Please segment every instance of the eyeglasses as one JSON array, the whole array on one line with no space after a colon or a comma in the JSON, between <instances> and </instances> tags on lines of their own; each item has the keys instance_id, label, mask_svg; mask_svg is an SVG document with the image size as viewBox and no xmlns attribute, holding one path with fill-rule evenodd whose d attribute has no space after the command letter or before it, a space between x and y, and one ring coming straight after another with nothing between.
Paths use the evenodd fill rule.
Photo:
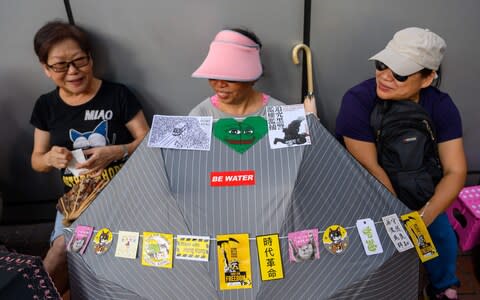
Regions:
<instances>
[{"instance_id":1,"label":"eyeglasses","mask_svg":"<svg viewBox=\"0 0 480 300\"><path fill-rule=\"evenodd\" d=\"M89 56L85 56L69 61L60 62L50 65L46 64L47 66L55 72L62 73L60 72L65 72L69 69L70 65L72 65L77 69L78 69L85 66L89 63L90 59L90 57Z\"/></svg>"},{"instance_id":2,"label":"eyeglasses","mask_svg":"<svg viewBox=\"0 0 480 300\"><path fill-rule=\"evenodd\" d=\"M410 75L414 75L413 74L407 75L406 76L397 74L398 73L393 72L393 70L391 70L393 76L397 81L401 82L405 82L408 78ZM389 67L383 63L377 60L375 60L375 67L378 71L382 71L388 69Z\"/></svg>"}]
</instances>

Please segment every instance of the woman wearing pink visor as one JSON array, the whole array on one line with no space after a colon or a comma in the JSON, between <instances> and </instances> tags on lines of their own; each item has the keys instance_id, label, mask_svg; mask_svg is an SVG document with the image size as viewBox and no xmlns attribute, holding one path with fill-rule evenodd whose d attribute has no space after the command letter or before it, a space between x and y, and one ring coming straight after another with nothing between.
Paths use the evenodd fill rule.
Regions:
<instances>
[{"instance_id":1,"label":"woman wearing pink visor","mask_svg":"<svg viewBox=\"0 0 480 300\"><path fill-rule=\"evenodd\" d=\"M240 29L229 29L220 31L212 42L207 56L200 67L192 74L192 77L201 78L207 78L215 94L197 105L190 113L190 115L201 116L213 116L214 118L243 117L255 115L266 116L266 106L279 105L285 105L284 103L268 95L254 89L255 82L261 77L263 72L260 57L261 42L254 33Z\"/></svg>"}]
</instances>

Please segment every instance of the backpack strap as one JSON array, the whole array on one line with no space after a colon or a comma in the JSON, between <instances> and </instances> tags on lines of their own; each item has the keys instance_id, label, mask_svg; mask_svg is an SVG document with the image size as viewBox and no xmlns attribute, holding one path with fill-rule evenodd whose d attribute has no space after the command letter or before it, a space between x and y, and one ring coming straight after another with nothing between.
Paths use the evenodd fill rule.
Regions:
<instances>
[{"instance_id":1,"label":"backpack strap","mask_svg":"<svg viewBox=\"0 0 480 300\"><path fill-rule=\"evenodd\" d=\"M373 128L375 136L376 143L378 143L380 134L380 131L383 126L384 117L385 113L389 110L391 105L390 101L381 100L377 100L377 101L371 113L370 118L370 126Z\"/></svg>"}]
</instances>

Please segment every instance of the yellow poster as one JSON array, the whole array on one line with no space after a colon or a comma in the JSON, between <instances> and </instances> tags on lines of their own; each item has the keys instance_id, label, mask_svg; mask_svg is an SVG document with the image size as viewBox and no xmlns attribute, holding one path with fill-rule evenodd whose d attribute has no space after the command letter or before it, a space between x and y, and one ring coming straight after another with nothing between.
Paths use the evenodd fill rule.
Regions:
<instances>
[{"instance_id":1,"label":"yellow poster","mask_svg":"<svg viewBox=\"0 0 480 300\"><path fill-rule=\"evenodd\" d=\"M143 232L142 257L142 265L147 266L151 266L163 268L172 268L173 254L173 235L171 234L152 232Z\"/></svg>"},{"instance_id":2,"label":"yellow poster","mask_svg":"<svg viewBox=\"0 0 480 300\"><path fill-rule=\"evenodd\" d=\"M401 216L401 220L402 220L413 242L417 252L422 262L428 261L438 256L438 253L435 247L427 229L421 217L416 210L412 212Z\"/></svg>"},{"instance_id":3,"label":"yellow poster","mask_svg":"<svg viewBox=\"0 0 480 300\"><path fill-rule=\"evenodd\" d=\"M282 259L278 234L272 234L268 235L258 236L256 238L258 255L259 263L261 274L261 279L264 281L275 280L284 278Z\"/></svg>"},{"instance_id":4,"label":"yellow poster","mask_svg":"<svg viewBox=\"0 0 480 300\"><path fill-rule=\"evenodd\" d=\"M250 259L250 249L249 234L229 234L227 235L217 235L217 249L218 265L220 290L243 289L252 288L251 264Z\"/></svg>"}]
</instances>

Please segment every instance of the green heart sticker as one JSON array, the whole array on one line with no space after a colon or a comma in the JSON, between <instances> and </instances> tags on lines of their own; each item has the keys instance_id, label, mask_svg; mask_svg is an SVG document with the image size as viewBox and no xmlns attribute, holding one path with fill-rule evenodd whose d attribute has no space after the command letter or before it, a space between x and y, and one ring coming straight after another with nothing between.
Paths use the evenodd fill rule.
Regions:
<instances>
[{"instance_id":1,"label":"green heart sticker","mask_svg":"<svg viewBox=\"0 0 480 300\"><path fill-rule=\"evenodd\" d=\"M246 151L267 134L267 122L262 116L252 116L246 118L242 121L238 121L232 118L218 119L213 126L213 132L214 136L238 153L243 153Z\"/></svg>"}]
</instances>

